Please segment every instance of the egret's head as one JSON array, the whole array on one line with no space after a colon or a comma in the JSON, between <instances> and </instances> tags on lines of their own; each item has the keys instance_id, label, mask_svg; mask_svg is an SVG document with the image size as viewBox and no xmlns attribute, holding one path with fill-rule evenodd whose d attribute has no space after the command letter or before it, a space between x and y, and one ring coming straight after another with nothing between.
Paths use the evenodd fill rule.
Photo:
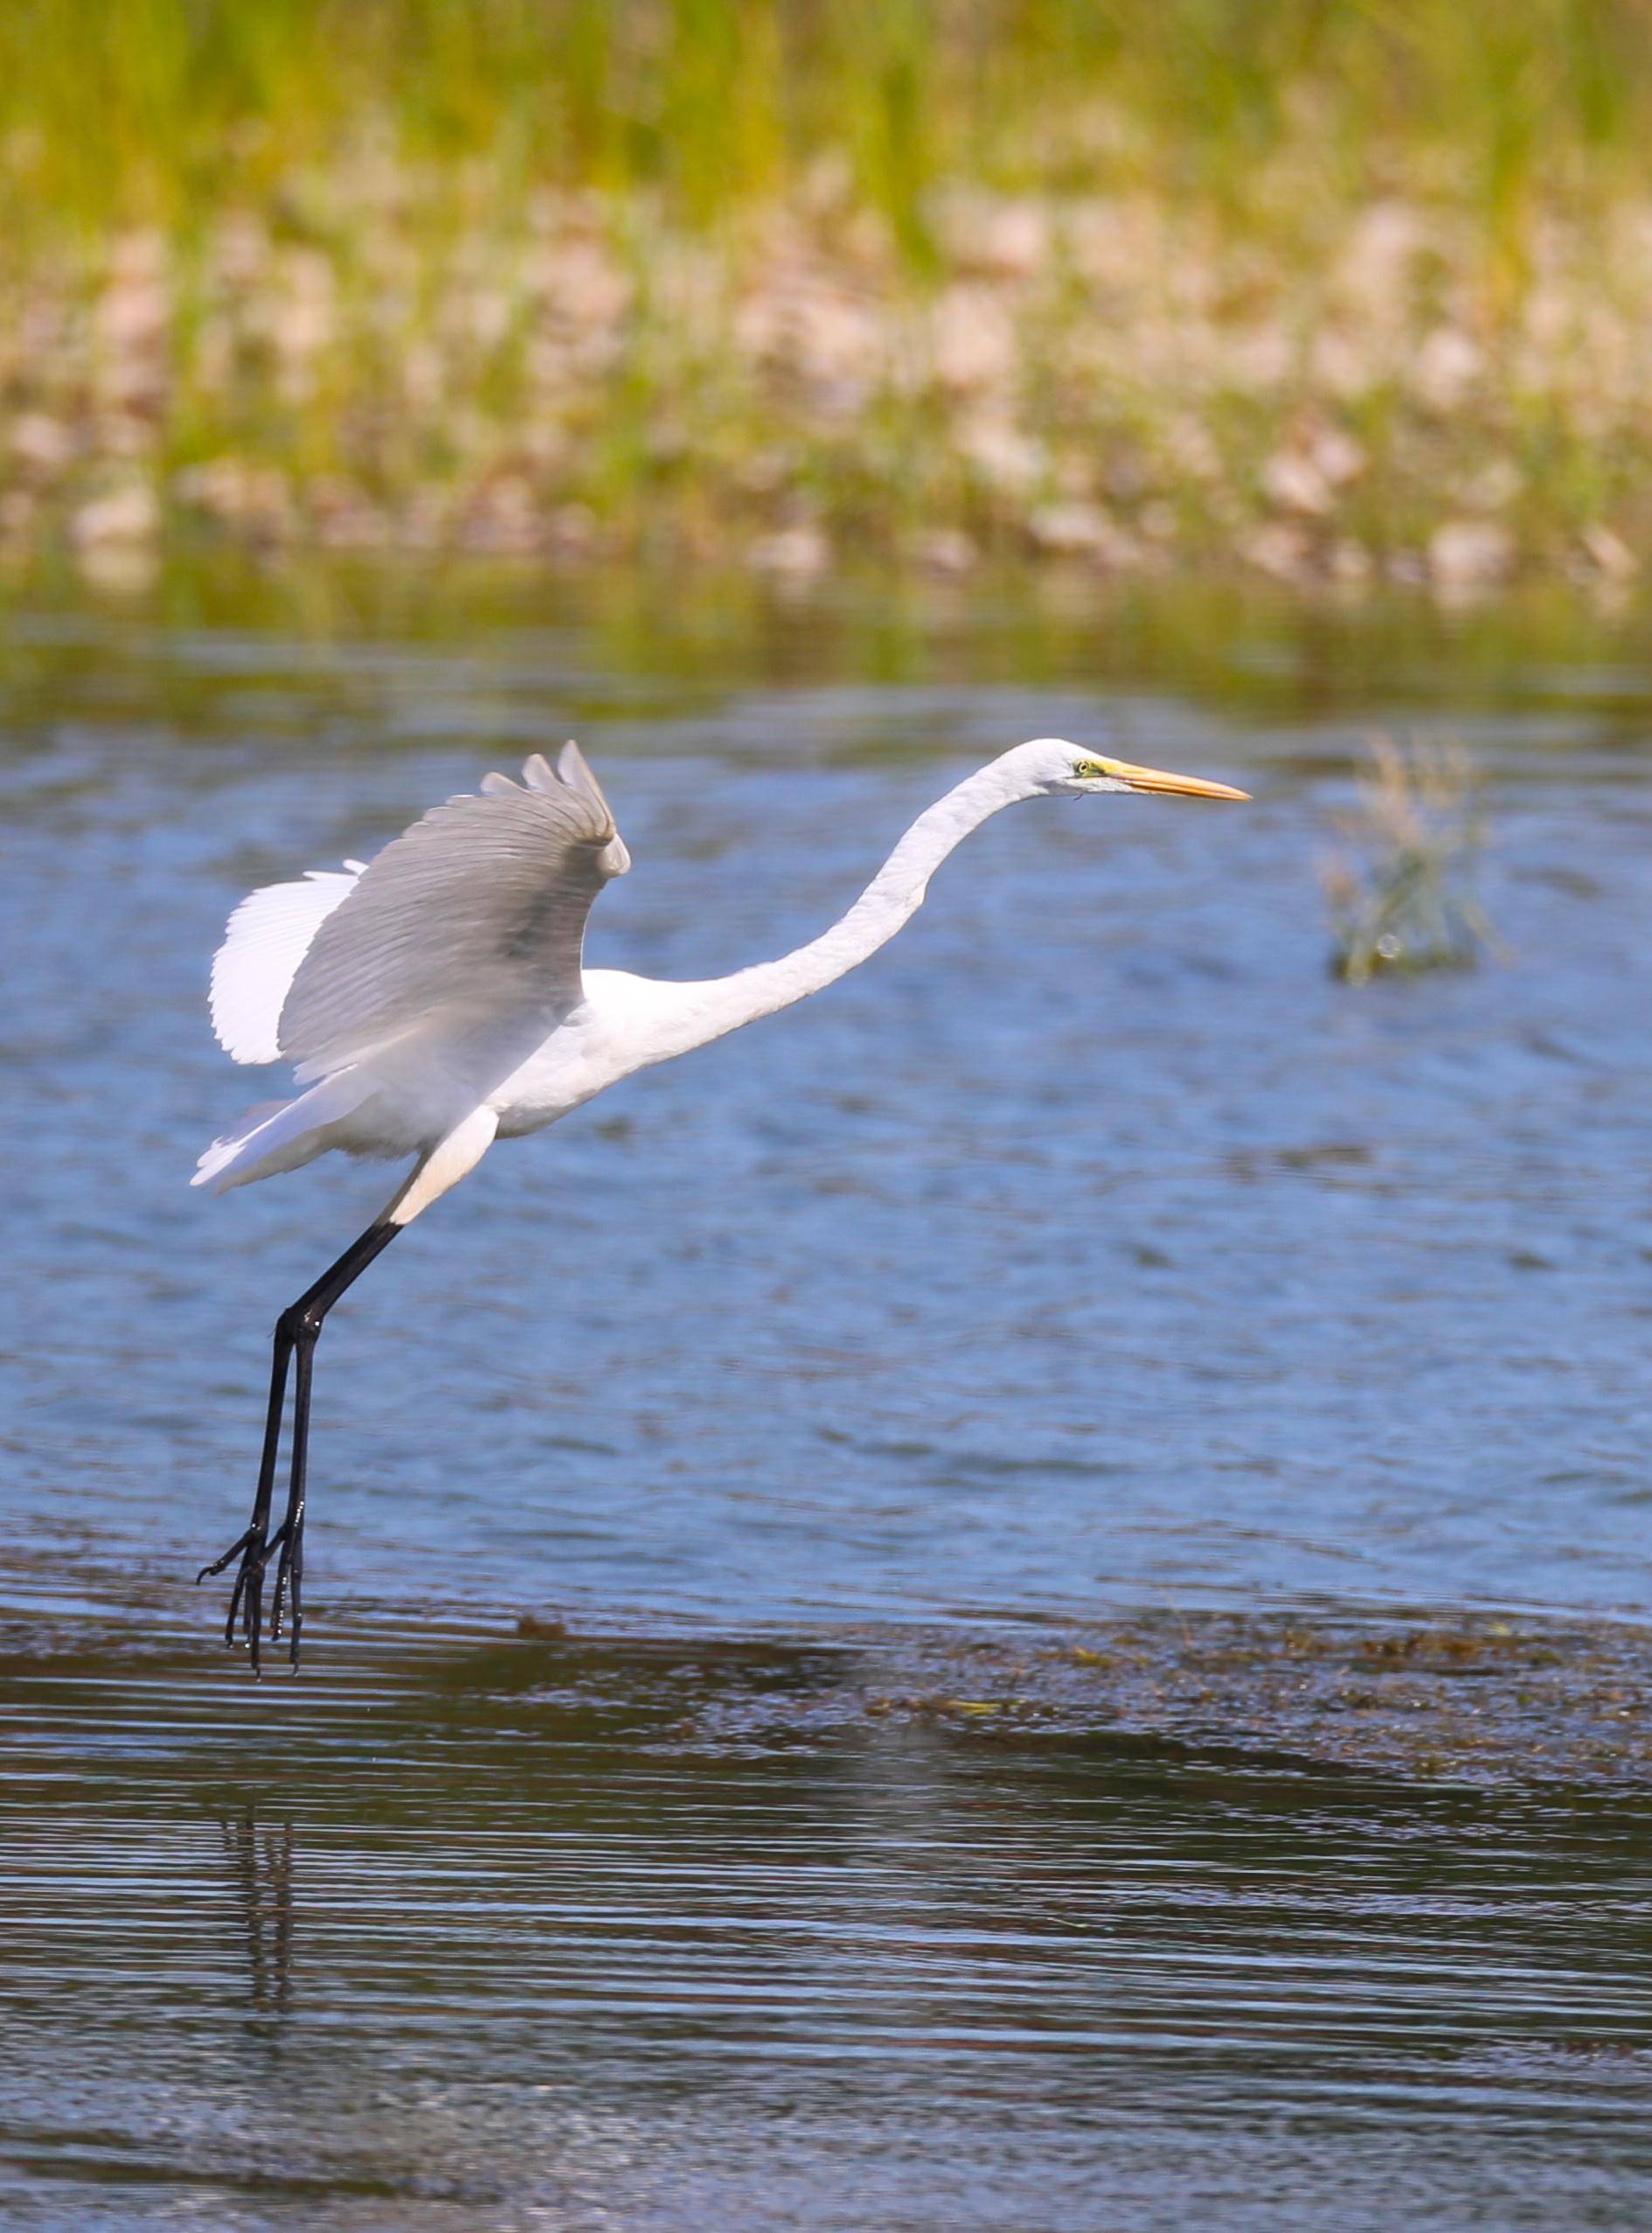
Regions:
<instances>
[{"instance_id":1,"label":"egret's head","mask_svg":"<svg viewBox=\"0 0 1652 2233\"><path fill-rule=\"evenodd\" d=\"M1017 763L1017 772L1026 783L1028 795L1076 797L1113 792L1157 792L1226 800L1246 800L1249 795L1226 784L1135 765L1058 739L1038 739L1017 748L1009 757Z\"/></svg>"}]
</instances>

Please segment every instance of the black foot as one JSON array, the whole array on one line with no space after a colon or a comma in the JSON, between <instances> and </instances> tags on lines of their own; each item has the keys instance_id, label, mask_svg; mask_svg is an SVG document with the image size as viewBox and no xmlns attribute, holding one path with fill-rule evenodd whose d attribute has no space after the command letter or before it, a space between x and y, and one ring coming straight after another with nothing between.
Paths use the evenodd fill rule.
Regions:
<instances>
[{"instance_id":1,"label":"black foot","mask_svg":"<svg viewBox=\"0 0 1652 2233\"><path fill-rule=\"evenodd\" d=\"M246 1644L253 1675L260 1672L263 1583L269 1560L281 1554L269 1631L272 1642L280 1637L282 1628L282 1598L289 1573L288 1528L285 1522L266 1539L259 1525L251 1526L216 1560L203 1567L197 1575L196 1585L223 1572L238 1556L240 1561L232 1592L224 1630L225 1643L233 1647L239 1640ZM295 1631L291 1640L291 1664L297 1665L297 1638Z\"/></svg>"},{"instance_id":2,"label":"black foot","mask_svg":"<svg viewBox=\"0 0 1652 2233\"><path fill-rule=\"evenodd\" d=\"M273 1596L269 1633L273 1642L280 1638L287 1628L289 1663L295 1671L299 1664L302 1619L302 1596L303 1541L303 1514L301 1507L295 1517L290 1513L267 1546L266 1555L280 1551Z\"/></svg>"}]
</instances>

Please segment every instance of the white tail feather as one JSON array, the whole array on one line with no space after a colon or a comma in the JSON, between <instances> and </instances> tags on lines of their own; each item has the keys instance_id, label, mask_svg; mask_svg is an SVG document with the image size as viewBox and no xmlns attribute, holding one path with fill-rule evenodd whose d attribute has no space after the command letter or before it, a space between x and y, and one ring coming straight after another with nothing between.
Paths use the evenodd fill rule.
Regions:
<instances>
[{"instance_id":1,"label":"white tail feather","mask_svg":"<svg viewBox=\"0 0 1652 2233\"><path fill-rule=\"evenodd\" d=\"M234 1130L212 1144L200 1158L191 1184L208 1186L218 1193L302 1165L334 1144L327 1136L334 1125L354 1111L375 1089L371 1076L352 1066L331 1075L291 1102L260 1104L246 1112Z\"/></svg>"}]
</instances>

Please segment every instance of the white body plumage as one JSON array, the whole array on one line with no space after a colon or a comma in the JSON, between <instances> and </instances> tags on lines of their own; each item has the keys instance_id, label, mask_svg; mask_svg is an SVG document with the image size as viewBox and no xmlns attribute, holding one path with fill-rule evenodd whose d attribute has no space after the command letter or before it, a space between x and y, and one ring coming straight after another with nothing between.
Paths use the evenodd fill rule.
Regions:
<instances>
[{"instance_id":1,"label":"white body plumage","mask_svg":"<svg viewBox=\"0 0 1652 2233\"><path fill-rule=\"evenodd\" d=\"M1059 739L1019 745L962 782L918 818L857 901L831 930L782 958L705 983L674 984L582 966L585 916L602 885L630 866L607 803L576 746L566 746L554 769L538 755L526 763L521 785L490 775L478 797L458 797L430 812L373 859L255 892L235 910L213 968L211 1011L219 1042L239 1062L290 1060L305 1090L295 1101L257 1107L202 1157L194 1180L220 1191L292 1169L326 1151L424 1159L386 1215L403 1223L472 1165L495 1137L517 1137L547 1125L631 1073L709 1041L822 988L877 950L921 904L930 875L964 836L1003 806L1031 797L1162 790L1236 797L1229 788L1085 756Z\"/></svg>"}]
</instances>

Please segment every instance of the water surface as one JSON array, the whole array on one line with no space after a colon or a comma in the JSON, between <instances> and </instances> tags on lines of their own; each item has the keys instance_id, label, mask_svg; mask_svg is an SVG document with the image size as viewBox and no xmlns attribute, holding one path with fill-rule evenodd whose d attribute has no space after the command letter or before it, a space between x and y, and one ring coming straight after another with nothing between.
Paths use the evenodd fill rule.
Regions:
<instances>
[{"instance_id":1,"label":"water surface","mask_svg":"<svg viewBox=\"0 0 1652 2233\"><path fill-rule=\"evenodd\" d=\"M0 2208L17 2226L800 2228L1624 2225L1651 2208L1647 1804L1635 1789L1391 1774L1120 1732L850 1719L822 1708L883 1634L1050 1636L1108 1610L1261 1609L1310 1623L1463 1608L1640 1622L1648 1613L1649 687L1634 630L1551 602L1517 614L1312 610L1177 595L878 593L799 604L477 574L440 585L344 574L294 586L186 570L121 608L38 589L7 618L0 655L8 1277L0 1306L0 1836L5 1840ZM989 753L1049 731L1246 784L1247 809L1135 800L1021 808L971 841L888 952L805 1008L621 1089L545 1137L504 1147L381 1262L330 1321L318 1373L308 1673L250 1688L183 1578L242 1522L274 1315L379 1207L390 1172L330 1165L215 1204L184 1185L198 1145L276 1082L228 1065L205 1026L205 967L226 914L249 885L371 851L434 799L576 733L600 768L637 862L593 922L593 961L691 977L782 950L841 912L913 813ZM1367 731L1433 722L1466 736L1487 774L1496 966L1356 993L1330 981L1316 872Z\"/></svg>"},{"instance_id":2,"label":"water surface","mask_svg":"<svg viewBox=\"0 0 1652 2233\"><path fill-rule=\"evenodd\" d=\"M8 2056L0 2096L8 2224L361 2228L1130 2228L1183 2226L1196 2206L1222 2226L1581 2226L1635 2223L1652 2195L1652 2000L1647 1896L1652 1817L1642 1800L1431 1789L1264 1760L1202 1760L1106 1737L1022 1742L907 1728L740 1742L739 1725L840 1680L842 1646L671 1643L584 1646L433 1631L415 1652L369 1628L335 1629L320 1670L229 1694L170 1621L76 1626L71 1648L21 1594L11 1610L31 1648L3 1670L6 1956L0 1974Z\"/></svg>"},{"instance_id":3,"label":"water surface","mask_svg":"<svg viewBox=\"0 0 1652 2233\"><path fill-rule=\"evenodd\" d=\"M283 1080L229 1065L205 1027L204 973L225 915L249 884L370 852L432 801L576 729L601 769L637 863L593 915L592 958L670 976L712 973L788 948L839 914L914 813L969 767L1020 736L1054 731L1246 783L1249 808L1140 800L1031 803L999 818L947 864L918 920L876 961L801 1009L627 1085L529 1144L508 1144L382 1263L330 1322L320 1366L311 1589L593 1617L753 1624L1086 1610L1101 1602L1489 1603L1647 1610L1648 1297L1651 784L1628 668L1570 657L1503 707L1454 700L1448 643L1393 651L1406 702L1386 706L1351 652L1346 706L1291 704L1292 623L1231 616L1229 699L1112 678L1110 629L935 630L883 679L884 636L806 609L732 635L725 687L697 639L643 647L552 584L531 627L514 608L402 641L344 610L328 636L25 609L11 623L5 739L6 1129L22 1163L10 1205L5 1492L12 1540L174 1573L229 1539L248 1494L271 1320L386 1198L390 1172L337 1162L217 1203L184 1186L198 1145ZM1317 870L1367 729L1449 719L1486 769L1493 840L1484 896L1509 949L1501 966L1357 992L1329 981ZM1502 691L1518 696L1524 640L1510 637ZM1298 699L1326 694L1303 652Z\"/></svg>"}]
</instances>

